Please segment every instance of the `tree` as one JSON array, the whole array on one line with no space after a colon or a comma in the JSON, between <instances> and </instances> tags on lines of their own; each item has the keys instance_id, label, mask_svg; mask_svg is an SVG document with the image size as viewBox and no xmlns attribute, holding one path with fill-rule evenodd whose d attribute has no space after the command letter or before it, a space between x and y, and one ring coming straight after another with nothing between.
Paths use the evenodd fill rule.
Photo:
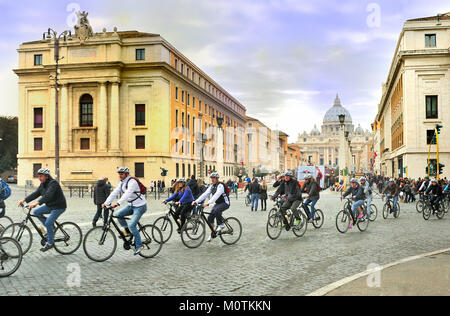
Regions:
<instances>
[{"instance_id":1,"label":"tree","mask_svg":"<svg viewBox=\"0 0 450 316\"><path fill-rule=\"evenodd\" d=\"M4 173L2 172L13 169L17 167L18 141L18 117L10 117L0 116L0 139L2 139L0 142L0 173Z\"/></svg>"}]
</instances>

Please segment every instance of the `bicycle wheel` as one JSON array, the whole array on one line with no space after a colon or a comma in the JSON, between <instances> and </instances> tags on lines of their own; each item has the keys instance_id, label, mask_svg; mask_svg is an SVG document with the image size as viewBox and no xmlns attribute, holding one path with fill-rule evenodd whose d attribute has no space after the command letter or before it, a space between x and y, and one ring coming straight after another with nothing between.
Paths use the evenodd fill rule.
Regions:
<instances>
[{"instance_id":1,"label":"bicycle wheel","mask_svg":"<svg viewBox=\"0 0 450 316\"><path fill-rule=\"evenodd\" d=\"M268 214L268 218L270 218L270 217L278 212L278 209L275 207L271 209Z\"/></svg>"},{"instance_id":2,"label":"bicycle wheel","mask_svg":"<svg viewBox=\"0 0 450 316\"><path fill-rule=\"evenodd\" d=\"M391 210L391 206L389 202L389 205L387 202L383 207L383 218L386 219L387 219L389 215Z\"/></svg>"},{"instance_id":3,"label":"bicycle wheel","mask_svg":"<svg viewBox=\"0 0 450 316\"><path fill-rule=\"evenodd\" d=\"M416 210L418 213L422 213L423 211L423 207L424 209L425 204L422 200L418 200L420 201L417 201L416 206Z\"/></svg>"},{"instance_id":4,"label":"bicycle wheel","mask_svg":"<svg viewBox=\"0 0 450 316\"><path fill-rule=\"evenodd\" d=\"M145 225L139 230L142 242L144 248L139 255L142 257L147 259L155 257L161 250L164 243L162 242L163 238L162 233L159 228L154 225ZM150 235L151 232L151 237Z\"/></svg>"},{"instance_id":5,"label":"bicycle wheel","mask_svg":"<svg viewBox=\"0 0 450 316\"><path fill-rule=\"evenodd\" d=\"M153 225L158 228L160 232L162 235L162 243L166 243L171 237L173 232L173 226L172 222L168 217L164 216L160 217L161 218L156 219Z\"/></svg>"},{"instance_id":6,"label":"bicycle wheel","mask_svg":"<svg viewBox=\"0 0 450 316\"><path fill-rule=\"evenodd\" d=\"M55 250L59 253L63 255L69 255L74 253L80 248L82 241L82 232L80 228L77 224L71 222L67 222L61 224L56 228L54 236L54 240L55 240L54 244Z\"/></svg>"},{"instance_id":7,"label":"bicycle wheel","mask_svg":"<svg viewBox=\"0 0 450 316\"><path fill-rule=\"evenodd\" d=\"M296 237L303 237L305 234L307 230L308 222L306 214L305 214L302 212L300 212L301 220L300 218L300 223L297 225L293 225L292 227L292 231ZM294 220L295 222L295 219Z\"/></svg>"},{"instance_id":8,"label":"bicycle wheel","mask_svg":"<svg viewBox=\"0 0 450 316\"><path fill-rule=\"evenodd\" d=\"M443 218L445 214L445 209L441 206L440 205L439 211L436 212L436 215L438 219L443 219Z\"/></svg>"},{"instance_id":9,"label":"bicycle wheel","mask_svg":"<svg viewBox=\"0 0 450 316\"><path fill-rule=\"evenodd\" d=\"M336 227L339 232L344 234L345 233L348 231L351 221L350 215L346 212L343 210L342 210L337 214L336 219Z\"/></svg>"},{"instance_id":10,"label":"bicycle wheel","mask_svg":"<svg viewBox=\"0 0 450 316\"><path fill-rule=\"evenodd\" d=\"M5 237L12 238L19 242L20 245L22 249L22 254L25 255L30 249L33 241L33 237L31 229L27 226L21 223L15 223L5 228L0 237Z\"/></svg>"},{"instance_id":11,"label":"bicycle wheel","mask_svg":"<svg viewBox=\"0 0 450 316\"><path fill-rule=\"evenodd\" d=\"M314 216L313 225L316 229L320 229L323 225L324 221L324 216L323 212L319 209L316 209L315 212Z\"/></svg>"},{"instance_id":12,"label":"bicycle wheel","mask_svg":"<svg viewBox=\"0 0 450 316\"><path fill-rule=\"evenodd\" d=\"M106 261L111 258L114 254L117 248L117 238L111 229L104 230L104 227L95 227L88 231L84 239L83 244L83 249L87 257L92 260L98 262L102 262Z\"/></svg>"},{"instance_id":13,"label":"bicycle wheel","mask_svg":"<svg viewBox=\"0 0 450 316\"><path fill-rule=\"evenodd\" d=\"M233 245L237 243L240 239L242 235L242 226L240 222L237 218L231 217L230 218L224 219L224 223L225 227L220 233L220 237L223 243L227 244L228 245Z\"/></svg>"},{"instance_id":14,"label":"bicycle wheel","mask_svg":"<svg viewBox=\"0 0 450 316\"><path fill-rule=\"evenodd\" d=\"M0 236L2 232L6 227L8 227L8 226L13 224L13 222L8 216L4 216L0 218Z\"/></svg>"},{"instance_id":15,"label":"bicycle wheel","mask_svg":"<svg viewBox=\"0 0 450 316\"><path fill-rule=\"evenodd\" d=\"M378 215L378 210L376 206L372 204L371 204L370 221L374 222L376 219Z\"/></svg>"},{"instance_id":16,"label":"bicycle wheel","mask_svg":"<svg viewBox=\"0 0 450 316\"><path fill-rule=\"evenodd\" d=\"M276 240L281 234L283 226L282 225L282 219L280 215L276 213L270 216L269 216L266 227L266 231L269 238L273 240Z\"/></svg>"},{"instance_id":17,"label":"bicycle wheel","mask_svg":"<svg viewBox=\"0 0 450 316\"><path fill-rule=\"evenodd\" d=\"M198 248L204 241L206 233L204 220L198 219L192 219L187 220L182 229L181 234L181 238L184 245L189 248L192 249Z\"/></svg>"},{"instance_id":18,"label":"bicycle wheel","mask_svg":"<svg viewBox=\"0 0 450 316\"><path fill-rule=\"evenodd\" d=\"M370 220L365 218L365 216L364 215L362 219L361 217L361 219L357 221L357 225L358 229L362 232L366 231L370 222Z\"/></svg>"},{"instance_id":19,"label":"bicycle wheel","mask_svg":"<svg viewBox=\"0 0 450 316\"><path fill-rule=\"evenodd\" d=\"M15 239L7 237L0 237L0 278L11 276L13 274L18 270L22 262L23 253L20 245Z\"/></svg>"},{"instance_id":20,"label":"bicycle wheel","mask_svg":"<svg viewBox=\"0 0 450 316\"><path fill-rule=\"evenodd\" d=\"M423 217L425 220L429 220L430 216L431 216L432 210L431 206L427 205L423 210Z\"/></svg>"}]
</instances>

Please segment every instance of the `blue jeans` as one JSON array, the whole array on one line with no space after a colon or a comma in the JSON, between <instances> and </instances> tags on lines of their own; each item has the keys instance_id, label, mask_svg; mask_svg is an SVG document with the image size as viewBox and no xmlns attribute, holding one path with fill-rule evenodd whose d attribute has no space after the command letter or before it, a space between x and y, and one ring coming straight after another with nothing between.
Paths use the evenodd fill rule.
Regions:
<instances>
[{"instance_id":1,"label":"blue jeans","mask_svg":"<svg viewBox=\"0 0 450 316\"><path fill-rule=\"evenodd\" d=\"M307 214L309 218L310 219L314 219L315 210L315 206L318 201L319 200L312 200L308 198L304 203L304 206L306 210ZM308 206L311 202L311 211L309 210L309 206Z\"/></svg>"},{"instance_id":2,"label":"blue jeans","mask_svg":"<svg viewBox=\"0 0 450 316\"><path fill-rule=\"evenodd\" d=\"M137 225L140 219L147 210L147 204L140 207L135 207L128 205L118 211L115 215L118 219L119 224L124 228L128 227L133 235L135 240L135 246L137 250L142 246L142 242L140 234L137 228ZM119 217L124 217L132 215L132 217L128 224L125 219Z\"/></svg>"},{"instance_id":3,"label":"blue jeans","mask_svg":"<svg viewBox=\"0 0 450 316\"><path fill-rule=\"evenodd\" d=\"M397 196L393 197L390 195L387 196L388 202L392 197L393 199L393 211L396 215L397 211L397 205L399 197Z\"/></svg>"},{"instance_id":4,"label":"blue jeans","mask_svg":"<svg viewBox=\"0 0 450 316\"><path fill-rule=\"evenodd\" d=\"M366 200L367 202L367 215L370 219L371 209L371 205L373 197L374 196L369 196L369 198L368 196Z\"/></svg>"},{"instance_id":5,"label":"blue jeans","mask_svg":"<svg viewBox=\"0 0 450 316\"><path fill-rule=\"evenodd\" d=\"M255 193L253 194L251 194L251 204L252 210L254 207L256 211L258 207L259 194Z\"/></svg>"},{"instance_id":6,"label":"blue jeans","mask_svg":"<svg viewBox=\"0 0 450 316\"><path fill-rule=\"evenodd\" d=\"M67 210L65 209L55 210L51 210L45 205L34 210L33 214L37 217L46 228L48 237L47 239L47 243L51 245L55 244L54 243L54 224L61 214L62 214ZM44 214L50 214L50 215L47 219L44 215Z\"/></svg>"},{"instance_id":7,"label":"blue jeans","mask_svg":"<svg viewBox=\"0 0 450 316\"><path fill-rule=\"evenodd\" d=\"M352 212L355 219L356 217L356 212L357 208L361 207L364 203L364 200L358 200L360 201L355 201L352 206Z\"/></svg>"}]
</instances>

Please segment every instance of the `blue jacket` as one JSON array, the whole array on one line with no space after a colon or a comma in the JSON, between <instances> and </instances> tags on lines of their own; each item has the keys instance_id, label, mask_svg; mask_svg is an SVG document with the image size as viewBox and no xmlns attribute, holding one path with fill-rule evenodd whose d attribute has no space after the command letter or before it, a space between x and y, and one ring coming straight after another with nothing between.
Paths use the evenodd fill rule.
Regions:
<instances>
[{"instance_id":1,"label":"blue jacket","mask_svg":"<svg viewBox=\"0 0 450 316\"><path fill-rule=\"evenodd\" d=\"M173 200L180 202L182 204L187 204L191 203L195 200L191 190L188 185L186 188L184 191L184 192L179 191L176 193L175 193L169 198L165 201L169 202Z\"/></svg>"}]
</instances>

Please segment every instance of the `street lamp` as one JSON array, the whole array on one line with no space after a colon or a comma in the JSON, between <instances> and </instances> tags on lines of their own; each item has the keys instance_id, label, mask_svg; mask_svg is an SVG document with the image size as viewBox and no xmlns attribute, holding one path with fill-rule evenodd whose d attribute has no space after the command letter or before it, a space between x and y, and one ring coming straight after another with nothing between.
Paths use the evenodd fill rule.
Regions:
<instances>
[{"instance_id":1,"label":"street lamp","mask_svg":"<svg viewBox=\"0 0 450 316\"><path fill-rule=\"evenodd\" d=\"M218 138L217 136L218 144L217 148L218 150L217 156L218 170L220 172L224 172L224 168L223 141L223 131L222 126L224 122L224 118L217 115L216 119L218 126Z\"/></svg>"},{"instance_id":2,"label":"street lamp","mask_svg":"<svg viewBox=\"0 0 450 316\"><path fill-rule=\"evenodd\" d=\"M222 117L217 116L216 120L219 128L221 128L223 124L224 120L224 118Z\"/></svg>"},{"instance_id":3,"label":"street lamp","mask_svg":"<svg viewBox=\"0 0 450 316\"><path fill-rule=\"evenodd\" d=\"M346 163L345 144L345 137L346 139L345 127L344 122L345 124L345 119L346 115L341 113L338 117L340 125L342 132L340 138L339 162L339 168L340 172L339 177L341 182L342 179L345 183L345 177L344 171L346 167Z\"/></svg>"},{"instance_id":4,"label":"street lamp","mask_svg":"<svg viewBox=\"0 0 450 316\"><path fill-rule=\"evenodd\" d=\"M341 125L344 125L346 115L344 114L340 114L342 115L338 115L339 121Z\"/></svg>"},{"instance_id":5,"label":"street lamp","mask_svg":"<svg viewBox=\"0 0 450 316\"><path fill-rule=\"evenodd\" d=\"M43 34L43 40L47 39L49 40L54 39L54 49L55 71L55 75L54 79L55 83L55 176L57 181L60 181L60 173L59 140L59 104L58 100L59 96L59 85L58 81L59 73L59 60L61 60L65 57L59 57L60 39L64 42L72 40L72 35L71 31L65 31L58 35L58 33L52 29L50 27L47 32Z\"/></svg>"}]
</instances>

